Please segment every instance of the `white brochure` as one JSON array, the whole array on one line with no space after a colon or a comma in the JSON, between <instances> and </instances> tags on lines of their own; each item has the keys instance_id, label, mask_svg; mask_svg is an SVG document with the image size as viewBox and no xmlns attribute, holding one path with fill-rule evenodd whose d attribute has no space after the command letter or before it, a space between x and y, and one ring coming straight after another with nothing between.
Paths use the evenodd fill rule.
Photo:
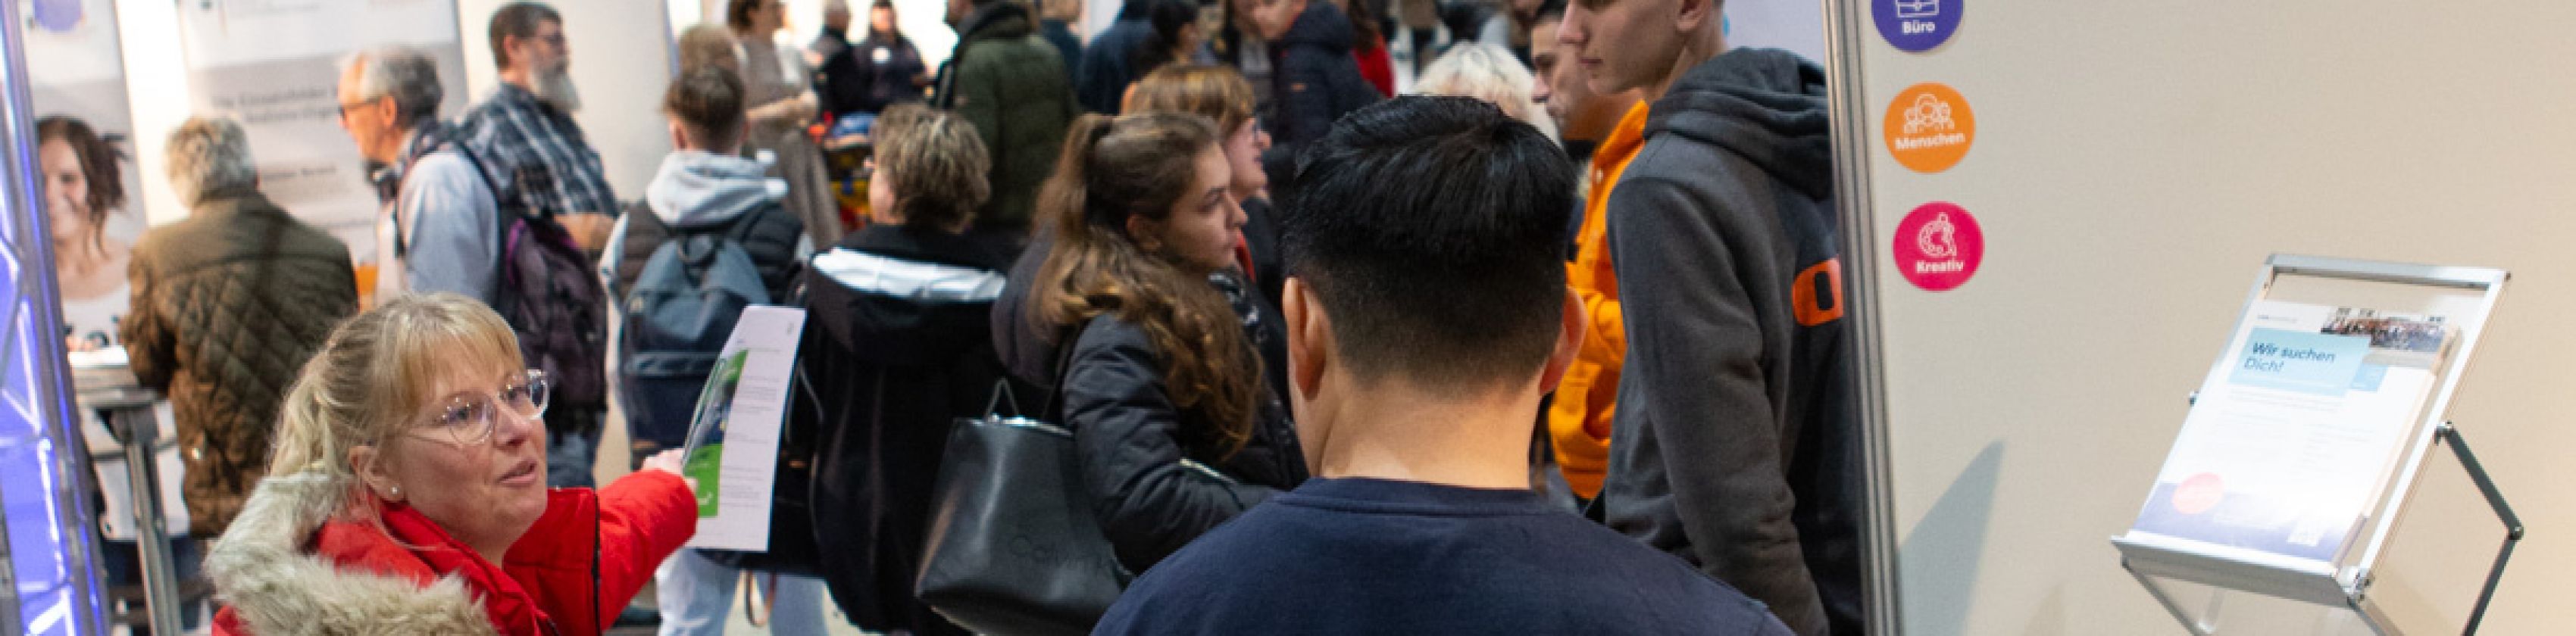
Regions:
<instances>
[{"instance_id":1,"label":"white brochure","mask_svg":"<svg viewBox=\"0 0 2576 636\"><path fill-rule=\"evenodd\" d=\"M793 370L806 312L796 307L753 306L745 310L725 345L702 393L691 426L684 474L697 482L699 524L687 547L766 552L776 467L788 398L793 385Z\"/></svg>"}]
</instances>

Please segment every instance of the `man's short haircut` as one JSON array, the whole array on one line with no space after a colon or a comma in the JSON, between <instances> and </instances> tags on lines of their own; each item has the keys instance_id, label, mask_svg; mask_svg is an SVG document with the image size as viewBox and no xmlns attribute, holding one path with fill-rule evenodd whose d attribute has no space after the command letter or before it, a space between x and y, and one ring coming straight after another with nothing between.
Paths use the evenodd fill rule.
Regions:
<instances>
[{"instance_id":1,"label":"man's short haircut","mask_svg":"<svg viewBox=\"0 0 2576 636\"><path fill-rule=\"evenodd\" d=\"M198 116L187 119L169 135L165 149L166 171L175 195L183 204L193 206L216 196L246 194L254 190L257 182L256 167L243 129L231 119Z\"/></svg>"},{"instance_id":2,"label":"man's short haircut","mask_svg":"<svg viewBox=\"0 0 2576 636\"><path fill-rule=\"evenodd\" d=\"M1427 389L1473 391L1525 380L1548 360L1556 344L1567 286L1561 251L1574 201L1573 169L1560 149L1537 130L1479 99L1406 96L1360 109L1343 118L1299 157L1280 216L1287 269L1318 297L1331 318L1338 354L1363 382L1399 375Z\"/></svg>"},{"instance_id":3,"label":"man's short haircut","mask_svg":"<svg viewBox=\"0 0 2576 636\"><path fill-rule=\"evenodd\" d=\"M689 70L671 82L663 99L663 112L680 123L685 134L702 147L716 149L734 147L742 139L746 119L744 82L731 71L717 66Z\"/></svg>"},{"instance_id":4,"label":"man's short haircut","mask_svg":"<svg viewBox=\"0 0 2576 636\"><path fill-rule=\"evenodd\" d=\"M1568 6L1568 0L1543 0L1531 20L1533 24L1552 20L1561 22Z\"/></svg>"},{"instance_id":5,"label":"man's short haircut","mask_svg":"<svg viewBox=\"0 0 2576 636\"><path fill-rule=\"evenodd\" d=\"M726 25L737 32L747 32L751 27L751 14L766 3L780 0L729 0L726 12ZM765 37L766 34L750 34L756 37Z\"/></svg>"},{"instance_id":6,"label":"man's short haircut","mask_svg":"<svg viewBox=\"0 0 2576 636\"><path fill-rule=\"evenodd\" d=\"M890 106L875 123L875 158L879 171L874 178L889 179L896 195L892 205L908 227L944 230L966 224L990 197L990 158L981 137L970 121L951 111L931 109L915 102Z\"/></svg>"},{"instance_id":7,"label":"man's short haircut","mask_svg":"<svg viewBox=\"0 0 2576 636\"><path fill-rule=\"evenodd\" d=\"M435 119L444 94L435 61L417 49L398 45L383 45L362 50L346 58L342 68L356 67L358 75L356 91L359 99L368 100L390 97L396 105L395 125L408 130L422 122Z\"/></svg>"},{"instance_id":8,"label":"man's short haircut","mask_svg":"<svg viewBox=\"0 0 2576 636\"><path fill-rule=\"evenodd\" d=\"M709 23L701 23L685 29L679 37L675 46L679 64L679 73L685 75L700 68L715 68L740 69L741 62L731 30L725 26Z\"/></svg>"},{"instance_id":9,"label":"man's short haircut","mask_svg":"<svg viewBox=\"0 0 2576 636\"><path fill-rule=\"evenodd\" d=\"M508 37L533 38L545 22L562 23L560 13L546 4L534 2L514 2L495 10L489 24L489 42L496 68L508 70L513 64L505 45Z\"/></svg>"}]
</instances>

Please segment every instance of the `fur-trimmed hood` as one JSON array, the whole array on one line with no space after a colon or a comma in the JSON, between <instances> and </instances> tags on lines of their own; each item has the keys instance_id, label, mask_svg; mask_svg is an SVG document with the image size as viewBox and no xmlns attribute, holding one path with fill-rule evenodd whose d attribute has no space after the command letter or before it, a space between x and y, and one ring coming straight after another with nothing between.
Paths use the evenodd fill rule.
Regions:
<instances>
[{"instance_id":1,"label":"fur-trimmed hood","mask_svg":"<svg viewBox=\"0 0 2576 636\"><path fill-rule=\"evenodd\" d=\"M216 541L206 557L204 570L237 625L219 623L218 631L239 630L262 636L409 634L498 634L463 580L454 576L441 577L425 586L407 577L345 568L306 549L318 529L344 508L352 487L348 480L315 473L262 479L230 529Z\"/></svg>"},{"instance_id":2,"label":"fur-trimmed hood","mask_svg":"<svg viewBox=\"0 0 2576 636\"><path fill-rule=\"evenodd\" d=\"M647 469L621 478L602 489L566 488L548 491L545 511L510 548L499 565L485 561L420 512L400 503L386 504L372 523L333 517L357 493L350 479L309 473L263 480L240 517L209 553L206 569L222 602L231 605L216 619L217 634L274 636L408 634L480 634L596 636L652 577L653 569L694 534L697 506L689 485L674 473Z\"/></svg>"}]
</instances>

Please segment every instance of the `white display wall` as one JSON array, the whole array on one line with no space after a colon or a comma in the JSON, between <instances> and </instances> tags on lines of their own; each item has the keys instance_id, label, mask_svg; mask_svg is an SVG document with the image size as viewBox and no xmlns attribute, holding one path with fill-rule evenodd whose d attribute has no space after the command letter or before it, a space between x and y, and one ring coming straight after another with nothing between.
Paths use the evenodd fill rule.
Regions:
<instances>
[{"instance_id":1,"label":"white display wall","mask_svg":"<svg viewBox=\"0 0 2576 636\"><path fill-rule=\"evenodd\" d=\"M2576 235L2576 117L2576 75L2559 70L2576 57L2576 4L2545 2L2439 4L2370 0L2118 4L2009 0L1908 2L1908 12L1944 11L1949 40L1918 54L1893 47L1871 16L1896 9L1892 0L1837 0L1841 142L1855 152L1843 194L1861 222L1847 227L1853 301L1880 364L1889 523L1901 633L1911 636L2186 633L2125 573L2108 541L2135 520L2198 385L2223 347L2257 269L2273 253L2510 269L2512 277L2450 412L2532 531L2504 576L2483 634L2564 634L2576 559L2576 494L2565 489L2576 430L2566 424L2576 340L2563 325L2576 313L2576 262L2565 245ZM2382 575L2378 592L2460 609L2504 534L2444 451L2391 547L2424 567ZM1972 277L1952 291L1932 292L1907 283L1894 256L1901 218L1929 202L1953 202L1981 224L1986 255ZM1919 172L1894 157L1885 135L1902 91L1927 81L1954 89L1973 140L1953 168Z\"/></svg>"}]
</instances>

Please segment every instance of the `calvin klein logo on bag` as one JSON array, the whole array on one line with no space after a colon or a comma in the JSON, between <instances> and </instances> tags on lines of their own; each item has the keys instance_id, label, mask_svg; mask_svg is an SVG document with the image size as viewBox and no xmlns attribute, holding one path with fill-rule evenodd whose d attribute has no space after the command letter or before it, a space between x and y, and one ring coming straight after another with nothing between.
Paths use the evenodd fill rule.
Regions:
<instances>
[{"instance_id":1,"label":"calvin klein logo on bag","mask_svg":"<svg viewBox=\"0 0 2576 636\"><path fill-rule=\"evenodd\" d=\"M1032 564L1056 568L1079 568L1114 572L1117 567L1113 559L1087 554L1080 550L1066 550L1067 546L1057 542L1049 542L1049 538L1061 536L1061 532L1051 532L1039 529L1027 521L1012 521L1009 530L1010 538L1005 547L1011 554Z\"/></svg>"}]
</instances>

